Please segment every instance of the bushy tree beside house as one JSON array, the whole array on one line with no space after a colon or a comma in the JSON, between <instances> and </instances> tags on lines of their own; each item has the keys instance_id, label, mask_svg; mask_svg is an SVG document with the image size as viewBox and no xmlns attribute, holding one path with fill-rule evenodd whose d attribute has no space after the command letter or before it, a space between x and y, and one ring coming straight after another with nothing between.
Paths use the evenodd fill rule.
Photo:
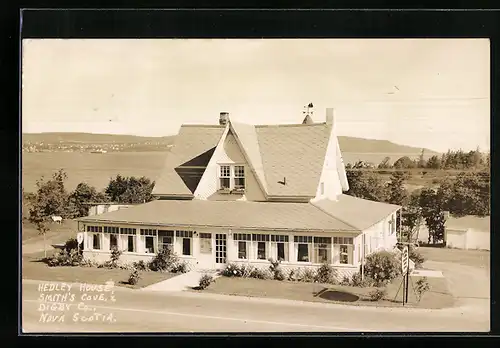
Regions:
<instances>
[{"instance_id":1,"label":"bushy tree beside house","mask_svg":"<svg viewBox=\"0 0 500 348\"><path fill-rule=\"evenodd\" d=\"M113 202L126 203L144 203L153 200L152 191L156 183L148 178L144 177L137 178L133 176L131 177L124 177L118 174L116 177L111 179L105 191L105 192Z\"/></svg>"},{"instance_id":2,"label":"bushy tree beside house","mask_svg":"<svg viewBox=\"0 0 500 348\"><path fill-rule=\"evenodd\" d=\"M466 172L458 174L456 179L453 183L447 182L443 183L438 191L441 198L443 209L448 211L455 216L473 215L482 216L486 216L490 214L490 175L489 171L484 171L480 172Z\"/></svg>"},{"instance_id":3,"label":"bushy tree beside house","mask_svg":"<svg viewBox=\"0 0 500 348\"><path fill-rule=\"evenodd\" d=\"M419 203L423 218L429 231L428 243L437 243L443 241L444 237L445 223L445 219L442 207L443 205L443 201L436 190L430 188L426 188L421 191L419 199Z\"/></svg>"},{"instance_id":4,"label":"bushy tree beside house","mask_svg":"<svg viewBox=\"0 0 500 348\"><path fill-rule=\"evenodd\" d=\"M90 208L86 203L95 202L109 202L109 197L102 192L98 192L95 187L91 186L86 183L80 183L73 192L69 195L69 202L75 207L76 217L87 216Z\"/></svg>"},{"instance_id":5,"label":"bushy tree beside house","mask_svg":"<svg viewBox=\"0 0 500 348\"><path fill-rule=\"evenodd\" d=\"M393 204L400 205L404 205L408 202L409 194L405 186L405 181L409 175L406 172L397 171L392 173L390 181L387 185L387 202Z\"/></svg>"},{"instance_id":6,"label":"bushy tree beside house","mask_svg":"<svg viewBox=\"0 0 500 348\"><path fill-rule=\"evenodd\" d=\"M349 184L349 191L346 192L346 194L356 197L376 201L385 201L386 195L386 191L382 180L380 176L370 171L347 171L347 177Z\"/></svg>"}]
</instances>

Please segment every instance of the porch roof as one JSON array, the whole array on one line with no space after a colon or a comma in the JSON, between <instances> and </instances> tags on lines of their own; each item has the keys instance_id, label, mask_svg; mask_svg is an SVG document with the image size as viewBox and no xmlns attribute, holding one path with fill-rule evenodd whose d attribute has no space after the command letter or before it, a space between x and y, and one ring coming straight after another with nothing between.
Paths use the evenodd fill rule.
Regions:
<instances>
[{"instance_id":1,"label":"porch roof","mask_svg":"<svg viewBox=\"0 0 500 348\"><path fill-rule=\"evenodd\" d=\"M234 229L299 231L330 232L342 232L360 233L359 229L329 214L309 203L283 203L234 201L174 200L157 200L130 208L82 218L77 220L83 222L136 224L179 227L214 227Z\"/></svg>"},{"instance_id":2,"label":"porch roof","mask_svg":"<svg viewBox=\"0 0 500 348\"><path fill-rule=\"evenodd\" d=\"M344 194L339 196L337 201L328 200L326 199L313 203L316 206L325 212L351 226L360 230L364 230L373 226L401 208L401 206L368 200Z\"/></svg>"}]
</instances>

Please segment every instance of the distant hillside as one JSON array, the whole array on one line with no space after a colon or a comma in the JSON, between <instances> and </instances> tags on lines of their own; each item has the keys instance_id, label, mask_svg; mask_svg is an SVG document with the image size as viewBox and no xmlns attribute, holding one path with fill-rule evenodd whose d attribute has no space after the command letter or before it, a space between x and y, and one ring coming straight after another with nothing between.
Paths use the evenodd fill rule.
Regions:
<instances>
[{"instance_id":1,"label":"distant hillside","mask_svg":"<svg viewBox=\"0 0 500 348\"><path fill-rule=\"evenodd\" d=\"M339 136L339 145L342 152L353 153L370 153L393 154L402 154L400 155L409 154L420 154L422 148L413 147L404 145L396 144L386 140L381 140L360 138L344 136ZM424 149L424 153L426 157L430 155L437 154L437 152L429 149Z\"/></svg>"},{"instance_id":2,"label":"distant hillside","mask_svg":"<svg viewBox=\"0 0 500 348\"><path fill-rule=\"evenodd\" d=\"M22 133L22 139L23 143L29 142L34 143L81 143L87 144L112 143L137 143L156 142L168 144L172 143L175 136L153 137L148 137L129 135L103 134L88 133L58 132L50 132L46 133Z\"/></svg>"},{"instance_id":3,"label":"distant hillside","mask_svg":"<svg viewBox=\"0 0 500 348\"><path fill-rule=\"evenodd\" d=\"M160 137L148 137L129 135L101 134L86 133L56 132L50 133L23 133L22 138L23 142L54 144L59 143L106 144L115 143L151 143L172 144L176 135ZM389 154L396 154L400 155L409 154L419 154L423 149L409 146L396 144L386 140L377 140L343 136L339 136L339 141L342 152L347 153L366 153ZM427 156L438 153L425 148L425 154Z\"/></svg>"}]
</instances>

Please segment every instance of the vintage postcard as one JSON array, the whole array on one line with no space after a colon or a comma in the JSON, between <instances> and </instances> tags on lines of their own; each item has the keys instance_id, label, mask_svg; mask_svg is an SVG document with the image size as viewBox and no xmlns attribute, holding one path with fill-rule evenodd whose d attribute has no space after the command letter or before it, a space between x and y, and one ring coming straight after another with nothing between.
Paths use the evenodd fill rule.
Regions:
<instances>
[{"instance_id":1,"label":"vintage postcard","mask_svg":"<svg viewBox=\"0 0 500 348\"><path fill-rule=\"evenodd\" d=\"M484 39L26 39L22 41L22 323L23 333L95 332L488 332L490 323L490 43Z\"/></svg>"}]
</instances>

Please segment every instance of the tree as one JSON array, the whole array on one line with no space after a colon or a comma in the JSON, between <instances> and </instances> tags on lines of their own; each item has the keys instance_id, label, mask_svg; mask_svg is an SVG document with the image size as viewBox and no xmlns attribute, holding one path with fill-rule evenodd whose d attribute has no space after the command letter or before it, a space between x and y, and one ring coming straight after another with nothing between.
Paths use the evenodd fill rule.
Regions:
<instances>
[{"instance_id":1,"label":"tree","mask_svg":"<svg viewBox=\"0 0 500 348\"><path fill-rule=\"evenodd\" d=\"M451 186L449 182L440 188L441 196L446 197L443 201L445 208L452 214L457 216L472 215L485 216L490 214L490 173L486 172L466 173L466 172L458 174L456 179Z\"/></svg>"},{"instance_id":2,"label":"tree","mask_svg":"<svg viewBox=\"0 0 500 348\"><path fill-rule=\"evenodd\" d=\"M89 207L86 203L95 202L106 202L110 200L105 194L101 192L97 192L96 188L85 183L79 183L76 188L71 194L69 198L69 207L74 206L75 217L88 216Z\"/></svg>"},{"instance_id":3,"label":"tree","mask_svg":"<svg viewBox=\"0 0 500 348\"><path fill-rule=\"evenodd\" d=\"M43 235L44 245L44 258L47 258L46 235L49 230L47 223L47 218L44 214L44 207L39 203L41 202L37 202L31 206L30 212L29 221L34 224L39 234L39 235Z\"/></svg>"},{"instance_id":4,"label":"tree","mask_svg":"<svg viewBox=\"0 0 500 348\"><path fill-rule=\"evenodd\" d=\"M434 155L430 157L427 162L426 167L430 169L440 169L441 165L441 161L438 156Z\"/></svg>"},{"instance_id":5,"label":"tree","mask_svg":"<svg viewBox=\"0 0 500 348\"><path fill-rule=\"evenodd\" d=\"M379 169L387 169L391 167L390 162L389 164L390 160L390 157L386 156L381 162L378 166Z\"/></svg>"},{"instance_id":6,"label":"tree","mask_svg":"<svg viewBox=\"0 0 500 348\"><path fill-rule=\"evenodd\" d=\"M55 173L54 173L51 180L45 181L43 177L36 183L37 188L36 197L34 200L41 216L46 217L53 215L67 217L67 205L68 195L63 184L68 175L61 169Z\"/></svg>"},{"instance_id":7,"label":"tree","mask_svg":"<svg viewBox=\"0 0 500 348\"><path fill-rule=\"evenodd\" d=\"M442 241L444 237L445 222L444 215L442 211L442 203L440 198L438 194L434 189L430 188L426 188L421 191L419 199L419 205L422 210L422 216L426 223L426 225L429 231L428 243L431 243L431 237L432 239L432 243L436 243L438 241Z\"/></svg>"},{"instance_id":8,"label":"tree","mask_svg":"<svg viewBox=\"0 0 500 348\"><path fill-rule=\"evenodd\" d=\"M105 192L110 198L113 202L119 202L119 198L124 194L128 187L128 178L124 177L122 177L119 173L114 180L112 177L106 189L105 188Z\"/></svg>"},{"instance_id":9,"label":"tree","mask_svg":"<svg viewBox=\"0 0 500 348\"><path fill-rule=\"evenodd\" d=\"M425 149L423 149L422 148L421 153L419 156L418 165L417 163L418 168L425 168L426 163L424 157L424 155Z\"/></svg>"},{"instance_id":10,"label":"tree","mask_svg":"<svg viewBox=\"0 0 500 348\"><path fill-rule=\"evenodd\" d=\"M404 185L405 181L407 178L407 174L403 172L393 172L391 176L390 181L387 185L388 192L387 195L387 202L393 204L400 205L404 205L408 198L408 192Z\"/></svg>"},{"instance_id":11,"label":"tree","mask_svg":"<svg viewBox=\"0 0 500 348\"><path fill-rule=\"evenodd\" d=\"M123 203L143 203L151 201L153 199L152 192L155 182L145 177L135 178L137 177L124 177L117 175L116 179L111 179L105 192L111 199L113 201Z\"/></svg>"},{"instance_id":12,"label":"tree","mask_svg":"<svg viewBox=\"0 0 500 348\"><path fill-rule=\"evenodd\" d=\"M407 169L414 168L416 163L407 156L403 156L394 162L394 167L397 169Z\"/></svg>"},{"instance_id":13,"label":"tree","mask_svg":"<svg viewBox=\"0 0 500 348\"><path fill-rule=\"evenodd\" d=\"M380 177L374 173L369 171L348 171L347 176L349 184L349 190L345 193L352 196L380 202L385 201L385 188L382 181Z\"/></svg>"}]
</instances>

